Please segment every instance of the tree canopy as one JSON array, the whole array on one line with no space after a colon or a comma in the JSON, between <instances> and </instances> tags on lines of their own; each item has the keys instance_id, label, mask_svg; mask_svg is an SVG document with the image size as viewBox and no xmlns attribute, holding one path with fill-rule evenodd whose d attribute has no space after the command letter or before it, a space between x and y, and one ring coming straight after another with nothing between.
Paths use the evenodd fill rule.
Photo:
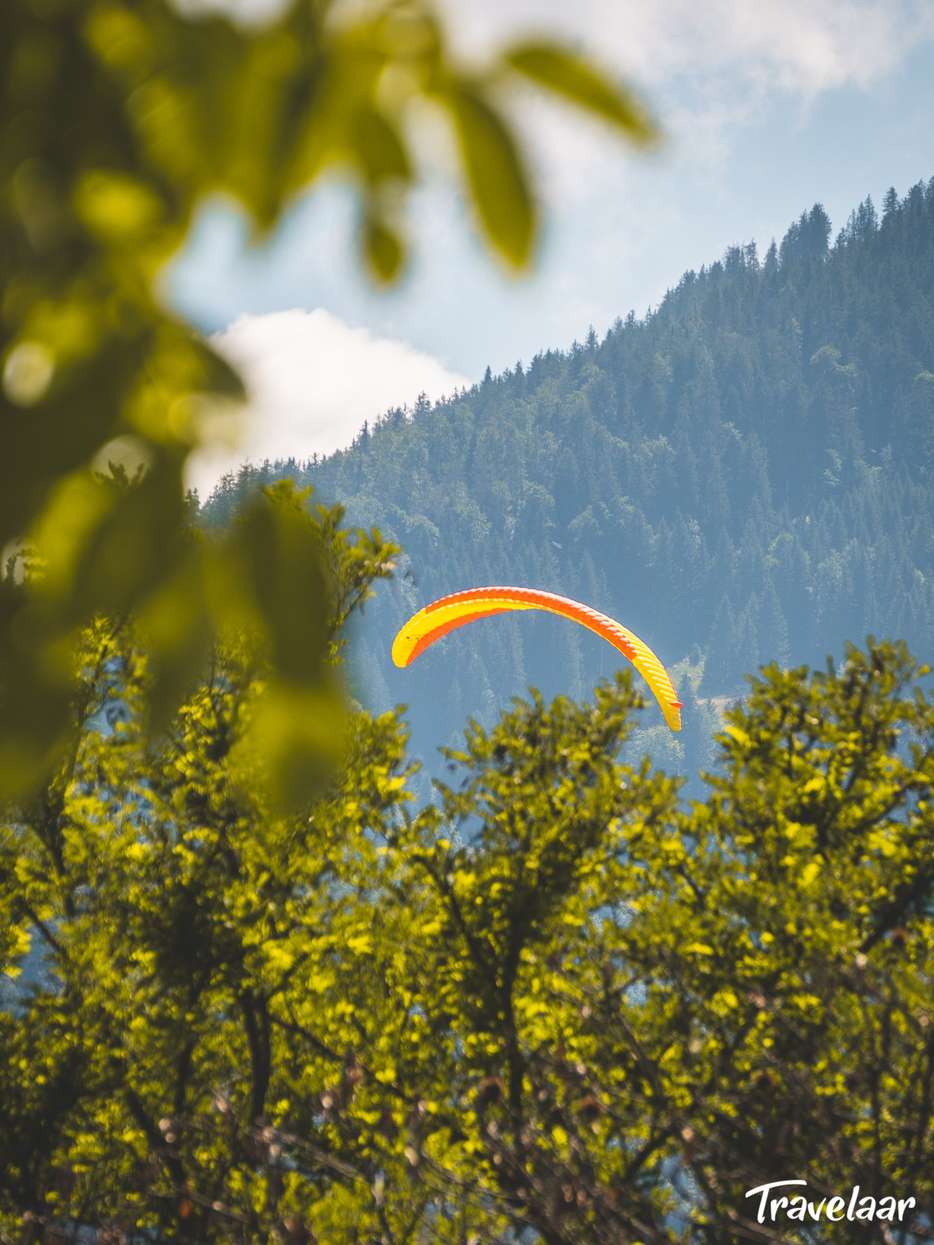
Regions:
<instances>
[{"instance_id":1,"label":"tree canopy","mask_svg":"<svg viewBox=\"0 0 934 1245\"><path fill-rule=\"evenodd\" d=\"M649 764L619 761L639 699L625 675L597 687L590 701L519 699L490 729L472 722L431 802L416 806L402 718L351 708L342 760L300 806L287 814L270 805L243 732L262 699L263 665L243 642L217 651L211 672L158 736L145 729L153 679L135 630L100 624L86 634L76 682L77 747L37 799L6 810L0 841L0 905L6 1008L0 1014L0 1240L60 1239L242 1241L585 1245L764 1240L744 1191L791 1174L825 1193L857 1184L876 1197L914 1195L916 1233L931 1230L934 1048L934 859L932 713L921 668L901 645L872 642L822 671L767 666L729 716L703 800L684 805L676 782ZM261 503L289 510L325 547L342 608L325 623L335 661L344 625L383 563L368 534L341 529L338 512L302 509L280 488ZM853 1241L853 1224L820 1224L820 1241ZM794 1225L781 1240L811 1242L816 1230Z\"/></svg>"}]
</instances>

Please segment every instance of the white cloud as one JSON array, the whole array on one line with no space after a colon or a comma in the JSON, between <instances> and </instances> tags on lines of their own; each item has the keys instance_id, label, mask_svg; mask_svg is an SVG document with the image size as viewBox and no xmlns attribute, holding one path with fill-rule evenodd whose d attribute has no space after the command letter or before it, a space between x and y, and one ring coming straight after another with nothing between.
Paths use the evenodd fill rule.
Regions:
<instances>
[{"instance_id":1,"label":"white cloud","mask_svg":"<svg viewBox=\"0 0 934 1245\"><path fill-rule=\"evenodd\" d=\"M827 90L847 86L866 88L893 71L913 47L934 35L934 4L929 0L702 0L631 0L626 4L602 0L513 0L506 6L499 0L442 0L442 6L455 34L454 45L480 60L514 37L533 32L560 35L600 61L608 71L637 86L662 118L670 150L698 165L715 166L729 155L731 131L755 118L761 106L777 94L789 96L799 110ZM593 192L595 181L605 185L602 169L619 169L618 149L604 130L582 126L579 117L535 99L522 109L525 134L536 160L547 200L554 206L575 206Z\"/></svg>"},{"instance_id":2,"label":"white cloud","mask_svg":"<svg viewBox=\"0 0 934 1245\"><path fill-rule=\"evenodd\" d=\"M475 0L467 6L459 0L444 0L442 7L465 47L483 56L503 40L528 30L557 32L603 58L606 64L651 86L682 73L705 75L729 68L748 78L766 78L781 88L809 92L853 82L863 86L891 70L912 45L932 32L934 13L929 0L703 0L631 0L628 4L596 0L579 0L572 6L560 0Z\"/></svg>"},{"instance_id":3,"label":"white cloud","mask_svg":"<svg viewBox=\"0 0 934 1245\"><path fill-rule=\"evenodd\" d=\"M366 420L372 421L389 408L413 403L421 392L435 399L471 382L447 368L442 362L403 341L374 336L366 329L351 326L322 308L310 311L296 309L264 315L243 315L228 328L212 337L212 345L240 371L250 396L242 416L240 442L234 447L217 445L194 454L189 467L189 484L206 496L222 474L245 461L258 462L293 457L300 460L347 446Z\"/></svg>"}]
</instances>

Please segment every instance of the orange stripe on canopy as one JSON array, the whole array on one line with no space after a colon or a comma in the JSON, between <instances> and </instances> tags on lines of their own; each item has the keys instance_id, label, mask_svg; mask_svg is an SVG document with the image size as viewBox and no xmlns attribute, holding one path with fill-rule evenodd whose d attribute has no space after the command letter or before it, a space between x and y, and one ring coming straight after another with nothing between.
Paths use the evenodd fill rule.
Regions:
<instances>
[{"instance_id":1,"label":"orange stripe on canopy","mask_svg":"<svg viewBox=\"0 0 934 1245\"><path fill-rule=\"evenodd\" d=\"M406 667L437 640L460 627L476 620L505 612L530 609L546 611L574 621L603 638L630 660L649 685L670 728L674 731L681 730L680 702L667 672L655 654L640 638L616 621L584 604L556 594L534 589L499 586L467 589L435 600L412 616L398 632L392 646L392 659L397 666Z\"/></svg>"}]
</instances>

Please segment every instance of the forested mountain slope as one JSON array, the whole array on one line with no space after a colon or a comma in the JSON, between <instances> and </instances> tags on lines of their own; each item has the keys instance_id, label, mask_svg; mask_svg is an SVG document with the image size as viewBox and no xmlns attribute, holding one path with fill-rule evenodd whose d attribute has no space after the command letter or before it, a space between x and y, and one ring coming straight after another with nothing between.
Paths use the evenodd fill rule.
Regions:
<instances>
[{"instance_id":1,"label":"forested mountain slope","mask_svg":"<svg viewBox=\"0 0 934 1245\"><path fill-rule=\"evenodd\" d=\"M889 191L880 214L866 199L831 245L831 222L818 204L762 256L753 244L729 249L723 260L684 276L653 313L617 323L601 342L594 333L566 352L549 352L448 400L390 412L361 434L352 448L320 462L263 464L224 480L204 509L208 521L225 522L245 488L286 473L347 505L351 522L380 527L405 548L398 578L368 608L355 659L362 694L375 705L409 702L416 752L428 758L437 744L452 742L470 713L487 719L530 683L580 696L618 661L617 653L584 631L553 618L525 615L481 622L443 642L406 671L395 671L388 657L392 636L407 614L440 593L476 584L534 585L578 597L617 617L649 641L674 672L686 706L683 736L669 739L654 706L646 710L643 742L661 760L690 772L703 763L716 699L740 690L744 673L767 661L817 663L868 633L906 639L918 656L930 655L934 636L932 501L934 458L934 178L901 198Z\"/></svg>"}]
</instances>

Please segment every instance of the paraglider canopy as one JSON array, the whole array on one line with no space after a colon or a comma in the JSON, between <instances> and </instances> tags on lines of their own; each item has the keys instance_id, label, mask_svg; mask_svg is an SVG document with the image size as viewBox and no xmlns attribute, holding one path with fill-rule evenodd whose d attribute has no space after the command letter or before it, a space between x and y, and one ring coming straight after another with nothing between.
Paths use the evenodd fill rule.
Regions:
<instances>
[{"instance_id":1,"label":"paraglider canopy","mask_svg":"<svg viewBox=\"0 0 934 1245\"><path fill-rule=\"evenodd\" d=\"M640 638L616 621L584 604L556 594L535 589L494 586L469 589L439 598L417 612L400 629L392 645L392 659L397 666L406 667L435 642L457 628L479 619L517 610L543 610L569 619L587 628L617 648L635 667L647 682L660 707L668 725L674 732L681 729L681 704L668 673L656 655Z\"/></svg>"}]
</instances>

